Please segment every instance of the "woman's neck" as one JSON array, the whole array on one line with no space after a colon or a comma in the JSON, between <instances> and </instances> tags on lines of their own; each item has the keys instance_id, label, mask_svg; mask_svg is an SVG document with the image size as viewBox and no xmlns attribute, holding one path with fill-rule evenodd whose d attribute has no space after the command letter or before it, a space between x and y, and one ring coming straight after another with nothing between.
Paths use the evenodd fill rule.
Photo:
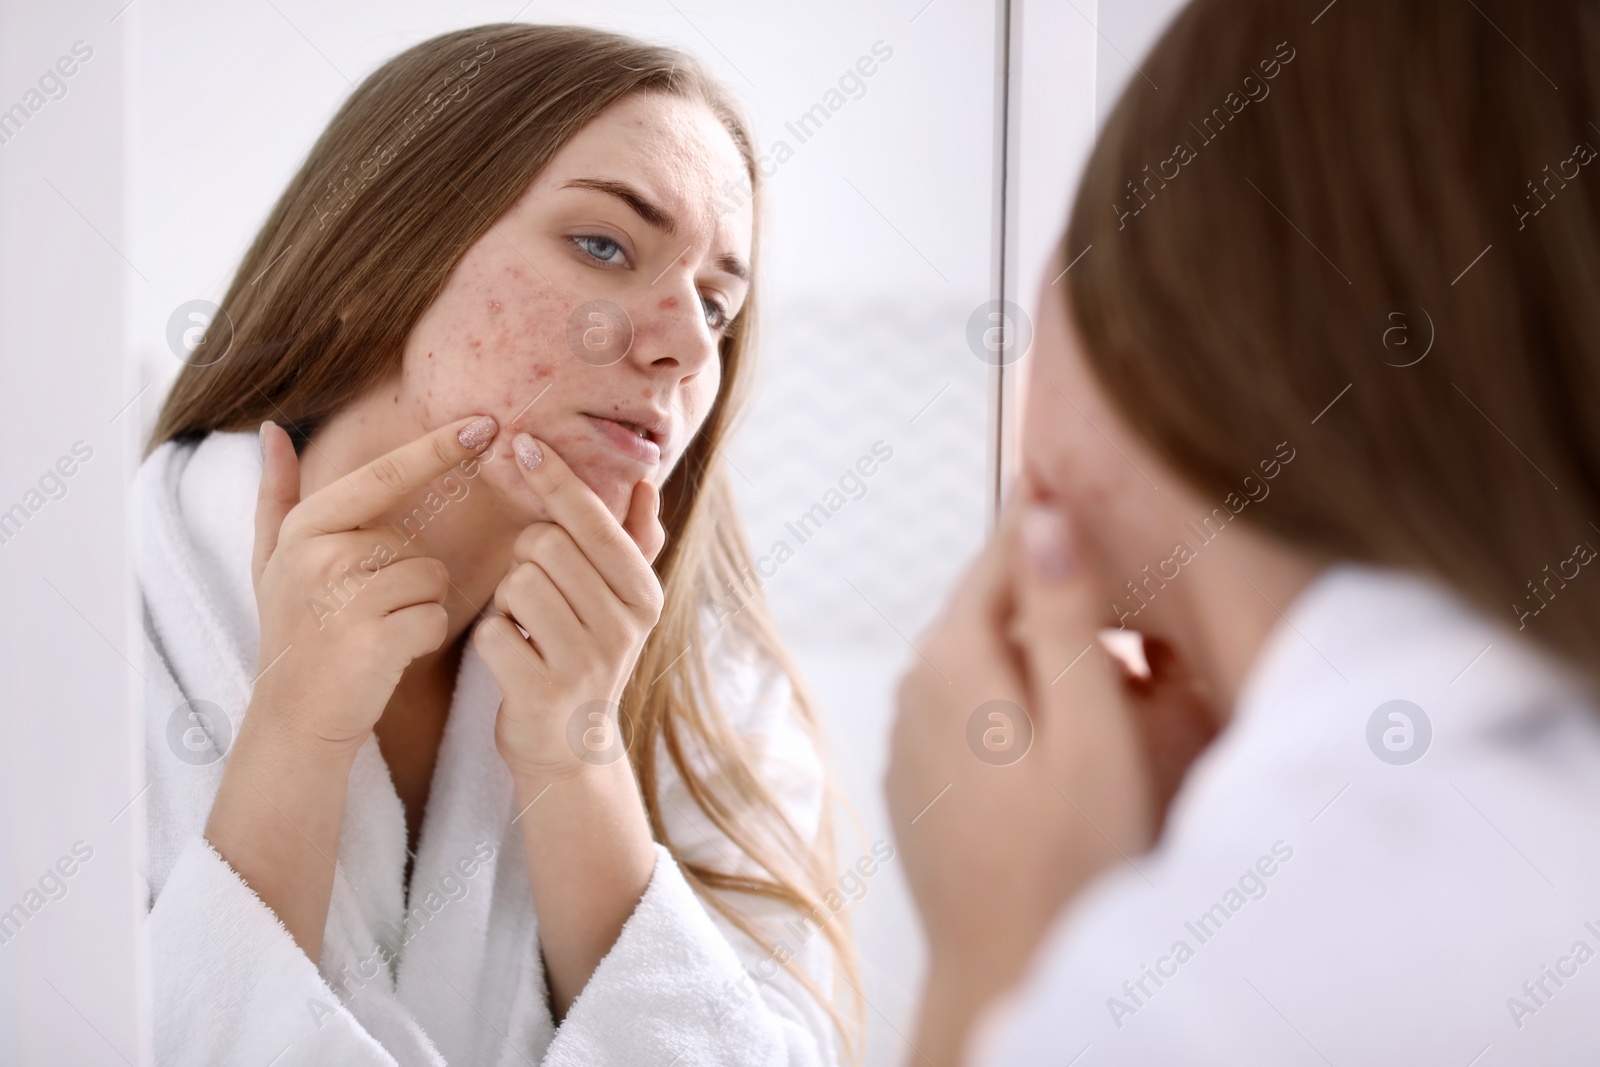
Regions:
<instances>
[{"instance_id":1,"label":"woman's neck","mask_svg":"<svg viewBox=\"0 0 1600 1067\"><path fill-rule=\"evenodd\" d=\"M1322 569L1318 562L1253 529L1240 527L1226 544L1218 544L1188 578L1161 635L1189 659L1189 667L1210 689L1214 709L1222 722L1232 718L1240 694L1272 631L1284 620L1291 604Z\"/></svg>"}]
</instances>

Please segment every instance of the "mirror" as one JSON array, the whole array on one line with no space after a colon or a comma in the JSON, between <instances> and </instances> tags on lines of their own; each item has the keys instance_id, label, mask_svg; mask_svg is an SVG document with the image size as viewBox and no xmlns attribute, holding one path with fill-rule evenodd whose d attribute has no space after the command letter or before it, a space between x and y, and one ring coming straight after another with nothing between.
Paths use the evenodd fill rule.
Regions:
<instances>
[{"instance_id":1,"label":"mirror","mask_svg":"<svg viewBox=\"0 0 1600 1067\"><path fill-rule=\"evenodd\" d=\"M192 692L171 743L146 745L140 610L127 577L129 486L174 380L217 342L217 310L269 211L341 104L371 71L409 47L452 29L511 21L592 26L685 51L703 64L748 115L765 190L756 273L762 300L755 381L745 415L718 453L747 531L752 566L711 593L714 616L732 618L763 598L814 699L843 801L831 879L858 944L867 1064L901 1063L922 962L920 940L893 854L880 792L894 682L945 592L987 532L1010 445L1012 319L996 318L997 299L1028 305L1092 121L1095 5L918 0L869 7L838 1L778 12L717 0L694 5L621 3L268 5L233 9L186 0L145 0L88 11L2 10L18 44L8 84L44 86L25 126L7 130L0 179L27 198L4 197L7 275L21 278L4 328L6 352L60 351L53 361L6 359L5 502L21 502L28 520L0 550L9 621L2 651L19 682L11 695L4 887L28 916L0 957L0 1031L22 1060L153 1062L147 949L140 935L149 899L148 783L207 766L236 740L236 729ZM86 738L74 707L120 708ZM214 504L235 513L254 506L254 486ZM1019 150L1022 130L1076 130ZM119 313L85 315L70 288ZM728 212L742 207L738 187L719 191ZM83 965L89 944L108 954L103 965ZM1082 67L1056 61L1064 49L1083 58Z\"/></svg>"}]
</instances>

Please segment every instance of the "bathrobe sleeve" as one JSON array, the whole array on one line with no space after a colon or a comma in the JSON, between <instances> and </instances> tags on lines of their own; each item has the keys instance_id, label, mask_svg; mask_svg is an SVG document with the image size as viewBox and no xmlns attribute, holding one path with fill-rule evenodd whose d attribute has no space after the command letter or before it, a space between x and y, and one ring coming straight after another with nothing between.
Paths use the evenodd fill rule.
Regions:
<instances>
[{"instance_id":1,"label":"bathrobe sleeve","mask_svg":"<svg viewBox=\"0 0 1600 1067\"><path fill-rule=\"evenodd\" d=\"M156 712L192 706L173 676L146 622L147 763L150 773L148 825L150 908L145 928L151 960L153 1041L156 1062L166 1067L297 1067L335 1063L355 1067L443 1067L444 1061L391 992L374 984L349 1006L336 994L277 917L203 837L203 829L224 763L191 763L176 759L167 736L167 716ZM242 712L211 705L213 712L227 713L235 737Z\"/></svg>"},{"instance_id":2,"label":"bathrobe sleeve","mask_svg":"<svg viewBox=\"0 0 1600 1067\"><path fill-rule=\"evenodd\" d=\"M553 1067L642 1064L831 1067L841 1061L839 1039L828 1014L789 969L800 969L826 997L832 990L831 953L821 927L837 917L828 911L808 916L775 902L739 893L724 898L765 932L771 930L775 944L760 945L702 902L670 851L658 843L656 870L637 908L558 1029L544 1063ZM824 800L824 774L816 748L798 718L788 677L772 663L753 656L736 657L721 637L710 637L707 653L719 691L718 698L741 741L752 749L763 777L794 827L809 838L817 832ZM662 816L672 848L687 861L734 873L754 873L758 868L704 814L692 798L662 746L657 754ZM744 825L760 826L753 816Z\"/></svg>"},{"instance_id":3,"label":"bathrobe sleeve","mask_svg":"<svg viewBox=\"0 0 1600 1067\"><path fill-rule=\"evenodd\" d=\"M259 1066L269 1061L276 1067L335 1063L357 1067L392 1067L404 1063L443 1065L443 1061L396 1002L389 1021L399 1031L382 1042L345 1006L271 910L199 835L184 849L149 917L157 1062L167 1065Z\"/></svg>"}]
</instances>

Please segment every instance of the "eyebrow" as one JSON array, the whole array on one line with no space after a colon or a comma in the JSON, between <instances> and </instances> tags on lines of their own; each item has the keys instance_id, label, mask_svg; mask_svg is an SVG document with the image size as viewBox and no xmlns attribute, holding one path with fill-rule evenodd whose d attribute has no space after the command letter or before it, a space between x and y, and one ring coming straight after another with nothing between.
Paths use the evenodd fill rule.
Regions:
<instances>
[{"instance_id":1,"label":"eyebrow","mask_svg":"<svg viewBox=\"0 0 1600 1067\"><path fill-rule=\"evenodd\" d=\"M626 182L596 178L579 178L565 182L564 188L584 188L607 194L621 200L648 224L665 234L671 236L677 233L677 222L675 218L646 197L634 186Z\"/></svg>"},{"instance_id":2,"label":"eyebrow","mask_svg":"<svg viewBox=\"0 0 1600 1067\"><path fill-rule=\"evenodd\" d=\"M676 218L648 198L635 187L627 182L600 178L577 178L566 182L562 188L580 188L604 193L622 201L647 224L669 236L677 235L678 227ZM736 255L729 253L718 257L715 262L717 267L742 281L748 282L750 274L748 265Z\"/></svg>"},{"instance_id":3,"label":"eyebrow","mask_svg":"<svg viewBox=\"0 0 1600 1067\"><path fill-rule=\"evenodd\" d=\"M720 257L715 261L717 266L727 273L732 275L742 281L749 282L749 268L739 257L730 253Z\"/></svg>"}]
</instances>

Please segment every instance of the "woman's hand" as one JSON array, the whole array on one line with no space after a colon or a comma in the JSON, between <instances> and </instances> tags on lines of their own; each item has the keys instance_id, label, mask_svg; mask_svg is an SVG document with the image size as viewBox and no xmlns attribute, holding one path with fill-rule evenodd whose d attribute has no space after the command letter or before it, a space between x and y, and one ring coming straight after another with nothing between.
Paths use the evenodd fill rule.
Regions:
<instances>
[{"instance_id":1,"label":"woman's hand","mask_svg":"<svg viewBox=\"0 0 1600 1067\"><path fill-rule=\"evenodd\" d=\"M530 524L517 539L509 572L496 591L495 606L504 614L487 617L474 632L475 645L503 692L496 725L496 744L512 774L530 881L554 1018L560 1020L614 944L654 874L655 852L647 815L626 754L629 737L618 702L662 609L663 593L650 564L664 543L656 489L646 480L636 486L623 525L553 451L540 449L531 436L520 433L512 444L528 484L544 503L551 521Z\"/></svg>"},{"instance_id":2,"label":"woman's hand","mask_svg":"<svg viewBox=\"0 0 1600 1067\"><path fill-rule=\"evenodd\" d=\"M251 714L309 743L353 753L371 732L411 660L438 649L446 634L447 570L439 560L416 554L415 542L395 547L388 533L366 528L454 467L474 457L495 434L494 418L482 415L441 426L301 499L298 458L286 431L268 422L261 433L264 467L257 505L253 576L261 628L259 678L251 700ZM472 447L460 435L471 425Z\"/></svg>"},{"instance_id":3,"label":"woman's hand","mask_svg":"<svg viewBox=\"0 0 1600 1067\"><path fill-rule=\"evenodd\" d=\"M1025 484L1014 493L993 540L970 567L900 686L887 791L896 837L928 940L930 963L916 1047L936 1063L957 1063L979 1009L1019 979L1055 914L1095 873L1147 849L1182 772L1215 730L1191 725L1210 716L1188 688L1170 700L1177 669L1169 648L1153 658L1162 670L1149 679L1133 680L1100 648L1095 635L1108 623L1107 598L1075 550L1065 514L1036 500Z\"/></svg>"},{"instance_id":4,"label":"woman's hand","mask_svg":"<svg viewBox=\"0 0 1600 1067\"><path fill-rule=\"evenodd\" d=\"M528 434L518 434L513 446L525 479L544 504L551 520L529 524L515 541L508 573L495 592L494 607L503 614L486 618L473 634L477 649L500 684L503 700L496 726L496 745L516 778L544 781L617 761L624 753L626 725L617 721L618 702L662 609L663 593L651 564L664 542L655 487L645 479L636 485L625 522L620 525L595 493L553 452L541 449Z\"/></svg>"},{"instance_id":5,"label":"woman's hand","mask_svg":"<svg viewBox=\"0 0 1600 1067\"><path fill-rule=\"evenodd\" d=\"M396 551L385 534L366 527L434 479L479 453L495 433L494 419L484 416L444 425L300 500L299 462L287 433L270 422L262 430L263 473L258 496L253 576L261 625L260 662L250 704L231 753L206 826L205 838L274 912L313 962L318 961L332 889L350 765L394 693L402 673L414 658L439 648L446 634L445 596L449 580L442 562Z\"/></svg>"}]
</instances>

